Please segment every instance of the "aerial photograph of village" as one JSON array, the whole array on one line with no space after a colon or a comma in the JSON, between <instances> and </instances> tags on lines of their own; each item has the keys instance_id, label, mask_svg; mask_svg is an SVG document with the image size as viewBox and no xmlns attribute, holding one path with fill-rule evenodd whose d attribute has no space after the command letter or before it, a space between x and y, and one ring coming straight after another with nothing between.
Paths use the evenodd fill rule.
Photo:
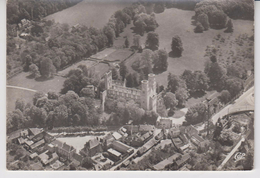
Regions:
<instances>
[{"instance_id":1,"label":"aerial photograph of village","mask_svg":"<svg viewBox=\"0 0 260 178\"><path fill-rule=\"evenodd\" d=\"M37 170L118 171L227 171L250 170L254 169L254 111L255 107L254 90L254 0L94 0L7 0L6 5L6 123L6 169L10 171L19 170Z\"/></svg>"}]
</instances>

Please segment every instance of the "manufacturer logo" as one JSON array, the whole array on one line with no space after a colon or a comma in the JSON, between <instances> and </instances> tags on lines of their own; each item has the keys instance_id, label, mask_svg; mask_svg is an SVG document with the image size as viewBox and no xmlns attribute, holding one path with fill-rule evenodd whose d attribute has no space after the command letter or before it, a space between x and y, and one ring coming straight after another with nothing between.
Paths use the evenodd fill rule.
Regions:
<instances>
[{"instance_id":1,"label":"manufacturer logo","mask_svg":"<svg viewBox=\"0 0 260 178\"><path fill-rule=\"evenodd\" d=\"M245 158L245 153L237 152L234 157L235 161L236 162L244 158Z\"/></svg>"}]
</instances>

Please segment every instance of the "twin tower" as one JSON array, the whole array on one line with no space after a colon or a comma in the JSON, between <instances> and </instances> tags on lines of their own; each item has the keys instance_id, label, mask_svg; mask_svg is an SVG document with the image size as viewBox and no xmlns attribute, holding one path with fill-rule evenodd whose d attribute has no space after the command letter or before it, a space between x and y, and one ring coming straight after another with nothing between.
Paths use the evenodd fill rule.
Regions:
<instances>
[{"instance_id":1,"label":"twin tower","mask_svg":"<svg viewBox=\"0 0 260 178\"><path fill-rule=\"evenodd\" d=\"M140 104L141 108L142 108L147 111L151 111L152 110L156 112L157 100L156 85L155 74L149 74L148 76L148 80L142 80L141 83L141 90L132 88L129 88L118 84L112 80L112 73L110 70L109 72L105 74L105 90L102 94L102 107L104 107L104 103L106 98L107 97L115 99L119 98L123 98L127 100L133 100L137 103Z\"/></svg>"}]
</instances>

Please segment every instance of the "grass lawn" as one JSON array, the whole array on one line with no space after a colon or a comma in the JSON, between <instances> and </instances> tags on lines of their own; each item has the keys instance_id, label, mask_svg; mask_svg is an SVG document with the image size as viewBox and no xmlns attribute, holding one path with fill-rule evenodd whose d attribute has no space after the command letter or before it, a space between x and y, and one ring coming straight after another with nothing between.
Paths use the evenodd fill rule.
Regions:
<instances>
[{"instance_id":1,"label":"grass lawn","mask_svg":"<svg viewBox=\"0 0 260 178\"><path fill-rule=\"evenodd\" d=\"M39 91L43 91L45 93L52 91L59 93L63 87L63 84L65 80L65 78L58 76L56 76L52 79L45 81L35 81L37 80L26 78L30 74L26 72L23 72L8 80L7 81L7 85L16 86L27 88ZM34 92L19 89L7 88L7 112L14 110L15 106L15 102L18 98L22 98L27 102L32 103L32 99L34 94Z\"/></svg>"},{"instance_id":2,"label":"grass lawn","mask_svg":"<svg viewBox=\"0 0 260 178\"><path fill-rule=\"evenodd\" d=\"M168 60L168 70L156 76L156 79L159 85L167 86L167 77L170 72L174 74L178 75L182 74L185 69L194 71L199 70L204 71L204 64L208 57L204 57L206 48L214 43L214 39L218 34L233 41L241 34L247 33L249 36L253 34L253 21L243 20L233 20L234 30L233 34L227 33L223 33L225 29L219 30L211 29L202 33L194 33L193 30L195 27L192 23L192 18L196 12L192 11L182 10L174 8L170 9L166 9L163 13L156 14L156 19L159 25L159 27L154 31L159 34L159 49L165 49L169 54L171 51L171 41L173 36L178 35L181 37L183 45L184 50L181 57L177 58L169 57ZM130 24L125 28L123 33L115 40L114 44L115 48L124 45L125 37L127 36L129 40L131 45L133 41L133 36L135 35L132 28L134 24ZM126 65L130 68L132 63L133 63L139 54L136 54L127 60ZM146 39L147 33L141 37L141 44L144 44ZM225 49L227 46L220 44L221 48ZM225 56L223 51L222 58L228 57ZM131 69L128 70L131 72Z\"/></svg>"},{"instance_id":3,"label":"grass lawn","mask_svg":"<svg viewBox=\"0 0 260 178\"><path fill-rule=\"evenodd\" d=\"M70 25L71 26L78 24L80 24L88 26L88 27L103 28L106 23L108 23L110 17L118 10L120 10L129 5L130 4L124 1L119 2L112 0L108 1L97 1L83 0L83 1L71 7L50 15L43 19L50 20L54 19L56 23L57 22L62 23L66 23ZM92 20L95 19L97 20Z\"/></svg>"}]
</instances>

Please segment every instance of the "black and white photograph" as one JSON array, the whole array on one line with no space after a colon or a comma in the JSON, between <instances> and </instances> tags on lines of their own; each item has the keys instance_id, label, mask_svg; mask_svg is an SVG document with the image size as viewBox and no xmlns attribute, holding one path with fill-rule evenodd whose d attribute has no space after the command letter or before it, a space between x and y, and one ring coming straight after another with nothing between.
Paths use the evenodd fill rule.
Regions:
<instances>
[{"instance_id":1,"label":"black and white photograph","mask_svg":"<svg viewBox=\"0 0 260 178\"><path fill-rule=\"evenodd\" d=\"M6 140L5 159L7 171L154 171L246 171L250 172L254 169L255 149L255 90L254 86L255 80L255 28L254 24L255 14L255 2L251 0L6 0L6 63L1 65L6 65L6 118L2 118L6 124Z\"/></svg>"}]
</instances>

